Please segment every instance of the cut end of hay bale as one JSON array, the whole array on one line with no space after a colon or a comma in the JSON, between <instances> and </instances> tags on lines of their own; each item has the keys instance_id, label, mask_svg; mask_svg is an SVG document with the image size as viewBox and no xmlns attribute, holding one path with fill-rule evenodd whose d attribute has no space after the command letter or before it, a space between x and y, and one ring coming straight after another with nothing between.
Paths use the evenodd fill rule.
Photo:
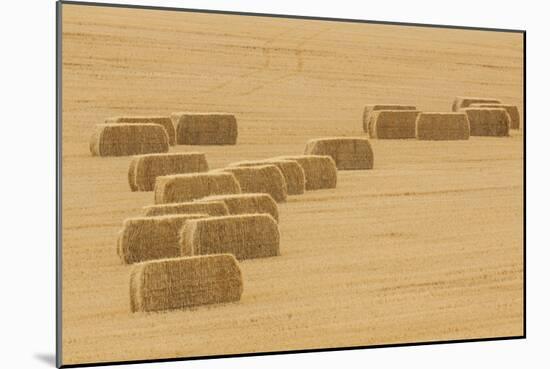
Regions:
<instances>
[{"instance_id":1,"label":"cut end of hay bale","mask_svg":"<svg viewBox=\"0 0 550 369\"><path fill-rule=\"evenodd\" d=\"M128 175L130 187L133 191L153 191L156 178L162 176L173 174L182 174L203 172L207 172L209 168L204 153L194 152L186 152L184 153L173 153L151 154L135 156L132 161L129 168Z\"/></svg>"},{"instance_id":2,"label":"cut end of hay bale","mask_svg":"<svg viewBox=\"0 0 550 369\"><path fill-rule=\"evenodd\" d=\"M269 194L263 193L245 193L243 194L210 196L199 200L199 203L205 202L206 203L222 201L227 207L230 215L245 214L263 213L271 215L278 223L279 217L277 204Z\"/></svg>"},{"instance_id":3,"label":"cut end of hay bale","mask_svg":"<svg viewBox=\"0 0 550 369\"><path fill-rule=\"evenodd\" d=\"M415 138L415 131L416 119L420 111L414 110L379 110L371 112L369 120L369 134L371 138L384 139L402 139Z\"/></svg>"},{"instance_id":4,"label":"cut end of hay bale","mask_svg":"<svg viewBox=\"0 0 550 369\"><path fill-rule=\"evenodd\" d=\"M500 137L509 135L510 117L506 110L502 108L464 108L463 111L467 114L470 125L470 136L495 136Z\"/></svg>"},{"instance_id":5,"label":"cut end of hay bale","mask_svg":"<svg viewBox=\"0 0 550 369\"><path fill-rule=\"evenodd\" d=\"M462 112L448 113L450 112L423 112L418 115L416 123L416 137L420 140L465 140L469 139L470 133L470 127L467 115Z\"/></svg>"},{"instance_id":6,"label":"cut end of hay bale","mask_svg":"<svg viewBox=\"0 0 550 369\"><path fill-rule=\"evenodd\" d=\"M149 123L158 124L162 126L166 130L169 140L169 145L175 145L175 128L173 124L170 116L123 116L121 117L111 117L106 119L105 122L109 124L114 123L126 123L130 124L143 123Z\"/></svg>"},{"instance_id":7,"label":"cut end of hay bale","mask_svg":"<svg viewBox=\"0 0 550 369\"><path fill-rule=\"evenodd\" d=\"M96 126L90 141L90 150L93 156L125 156L154 153L161 153L168 152L169 148L168 137L166 131L161 125L155 124L101 124Z\"/></svg>"},{"instance_id":8,"label":"cut end of hay bale","mask_svg":"<svg viewBox=\"0 0 550 369\"><path fill-rule=\"evenodd\" d=\"M151 217L139 217L126 219L123 223L123 229L121 230L117 244L117 252L122 262L126 264L130 264L149 260L180 257L179 237L180 231L185 222L189 220L208 217L208 214L186 214L184 215L171 215Z\"/></svg>"},{"instance_id":9,"label":"cut end of hay bale","mask_svg":"<svg viewBox=\"0 0 550 369\"><path fill-rule=\"evenodd\" d=\"M224 172L211 172L163 176L157 177L155 185L155 204L161 204L185 202L190 201L212 195L234 194L242 192L238 181L232 173Z\"/></svg>"},{"instance_id":10,"label":"cut end of hay bale","mask_svg":"<svg viewBox=\"0 0 550 369\"><path fill-rule=\"evenodd\" d=\"M236 162L229 164L229 167L245 167L258 166L268 164L276 165L283 174L287 187L287 195L297 195L305 193L305 175L302 167L295 161L269 158L269 159Z\"/></svg>"},{"instance_id":11,"label":"cut end of hay bale","mask_svg":"<svg viewBox=\"0 0 550 369\"><path fill-rule=\"evenodd\" d=\"M277 223L269 214L245 214L190 220L182 227L180 242L183 254L201 255L223 253L230 253L240 260L275 256L279 255L279 243L280 237Z\"/></svg>"},{"instance_id":12,"label":"cut end of hay bale","mask_svg":"<svg viewBox=\"0 0 550 369\"><path fill-rule=\"evenodd\" d=\"M234 256L227 254L200 256L153 261L137 264L133 268L130 279L130 308L132 312L156 312L179 309L202 305L235 302L240 300L243 290L243 282L241 270Z\"/></svg>"},{"instance_id":13,"label":"cut end of hay bale","mask_svg":"<svg viewBox=\"0 0 550 369\"><path fill-rule=\"evenodd\" d=\"M290 160L294 160L301 166L304 171L306 183L305 182L306 190L314 190L335 188L337 183L337 167L332 157L325 155L297 155L293 156L282 156L278 159Z\"/></svg>"},{"instance_id":14,"label":"cut end of hay bale","mask_svg":"<svg viewBox=\"0 0 550 369\"><path fill-rule=\"evenodd\" d=\"M207 202L190 202L154 205L144 207L145 212L145 216L157 216L179 214L207 214L210 216L218 216L229 215L229 210L224 201L216 201L212 200Z\"/></svg>"},{"instance_id":15,"label":"cut end of hay bale","mask_svg":"<svg viewBox=\"0 0 550 369\"><path fill-rule=\"evenodd\" d=\"M510 117L510 129L520 129L520 115L518 107L516 105L502 104L479 103L469 105L471 107L486 108L501 108L505 109L508 113Z\"/></svg>"},{"instance_id":16,"label":"cut end of hay bale","mask_svg":"<svg viewBox=\"0 0 550 369\"><path fill-rule=\"evenodd\" d=\"M416 106L411 105L395 104L369 104L364 107L363 114L363 128L364 132L368 132L370 134L371 129L369 123L370 118L370 114L375 111L384 110L416 110Z\"/></svg>"},{"instance_id":17,"label":"cut end of hay bale","mask_svg":"<svg viewBox=\"0 0 550 369\"><path fill-rule=\"evenodd\" d=\"M179 145L235 145L237 140L238 132L237 120L233 114L223 113L206 113L178 112L171 115L172 120L176 128L176 140Z\"/></svg>"},{"instance_id":18,"label":"cut end of hay bale","mask_svg":"<svg viewBox=\"0 0 550 369\"><path fill-rule=\"evenodd\" d=\"M452 111L456 112L460 111L460 109L468 107L472 104L477 103L500 103L502 102L498 99L494 98L480 97L473 97L457 96L453 102L452 107Z\"/></svg>"},{"instance_id":19,"label":"cut end of hay bale","mask_svg":"<svg viewBox=\"0 0 550 369\"><path fill-rule=\"evenodd\" d=\"M333 158L338 170L349 170L372 169L373 165L373 151L370 143L368 139L364 138L336 137L327 138L313 139L307 142L305 149L305 155L327 155Z\"/></svg>"},{"instance_id":20,"label":"cut end of hay bale","mask_svg":"<svg viewBox=\"0 0 550 369\"><path fill-rule=\"evenodd\" d=\"M281 171L276 165L267 164L265 165L242 167L230 167L219 169L220 171L232 173L239 183L242 193L267 193L277 202L284 202L287 197L287 186L286 181Z\"/></svg>"}]
</instances>

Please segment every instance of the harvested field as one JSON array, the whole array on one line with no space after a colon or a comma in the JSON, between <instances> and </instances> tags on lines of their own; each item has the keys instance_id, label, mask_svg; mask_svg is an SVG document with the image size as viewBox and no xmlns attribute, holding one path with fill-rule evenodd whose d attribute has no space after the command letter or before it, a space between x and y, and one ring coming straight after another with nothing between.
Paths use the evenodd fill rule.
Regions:
<instances>
[{"instance_id":1,"label":"harvested field","mask_svg":"<svg viewBox=\"0 0 550 369\"><path fill-rule=\"evenodd\" d=\"M197 201L208 203L222 201L227 207L229 214L237 215L238 214L244 214L265 213L271 215L278 223L279 217L278 206L274 199L269 194L263 193L245 193L247 194L225 195L209 196Z\"/></svg>"},{"instance_id":2,"label":"harvested field","mask_svg":"<svg viewBox=\"0 0 550 369\"><path fill-rule=\"evenodd\" d=\"M130 218L125 220L117 242L117 252L122 262L128 264L157 259L171 258L186 255L180 255L179 240L179 235L182 227L188 220L207 217L207 214L189 214L181 215L170 215L150 217L144 217Z\"/></svg>"},{"instance_id":3,"label":"harvested field","mask_svg":"<svg viewBox=\"0 0 550 369\"><path fill-rule=\"evenodd\" d=\"M184 225L181 231L180 242L182 255L201 255L225 253L233 254L239 260L270 257L279 255L280 234L277 224L271 215L265 214L244 214L219 217L210 217L202 219L191 220Z\"/></svg>"},{"instance_id":4,"label":"harvested field","mask_svg":"<svg viewBox=\"0 0 550 369\"><path fill-rule=\"evenodd\" d=\"M155 204L162 204L184 202L202 198L210 195L231 194L241 193L241 188L238 181L232 173L222 172L210 172L206 173L202 173L175 175L157 177L154 192Z\"/></svg>"},{"instance_id":5,"label":"harvested field","mask_svg":"<svg viewBox=\"0 0 550 369\"><path fill-rule=\"evenodd\" d=\"M286 181L281 171L276 165L266 164L259 166L233 167L228 167L221 169L221 171L231 173L233 174L239 183L242 193L264 193L268 194L277 202L282 202L286 201L287 195L287 186Z\"/></svg>"},{"instance_id":6,"label":"harvested field","mask_svg":"<svg viewBox=\"0 0 550 369\"><path fill-rule=\"evenodd\" d=\"M125 116L123 117L113 117L105 119L105 123L149 123L158 124L162 126L166 131L168 135L170 145L176 145L175 134L175 129L170 116Z\"/></svg>"},{"instance_id":7,"label":"harvested field","mask_svg":"<svg viewBox=\"0 0 550 369\"><path fill-rule=\"evenodd\" d=\"M371 113L375 111L384 110L417 110L416 106L411 105L393 104L369 104L364 107L362 120L363 124L363 131L371 135L372 130L371 121Z\"/></svg>"},{"instance_id":8,"label":"harvested field","mask_svg":"<svg viewBox=\"0 0 550 369\"><path fill-rule=\"evenodd\" d=\"M470 136L470 126L467 115L462 112L451 113L425 112L418 115L416 123L416 136L418 140L468 140Z\"/></svg>"},{"instance_id":9,"label":"harvested field","mask_svg":"<svg viewBox=\"0 0 550 369\"><path fill-rule=\"evenodd\" d=\"M92 156L124 156L153 153L163 153L169 150L168 136L162 126L155 124L100 124L96 126L90 140L89 146Z\"/></svg>"},{"instance_id":10,"label":"harvested field","mask_svg":"<svg viewBox=\"0 0 550 369\"><path fill-rule=\"evenodd\" d=\"M237 122L234 115L225 113L201 113L181 112L172 114L172 119L176 128L176 140L178 145L235 145L237 140L238 132Z\"/></svg>"},{"instance_id":11,"label":"harvested field","mask_svg":"<svg viewBox=\"0 0 550 369\"><path fill-rule=\"evenodd\" d=\"M304 153L307 155L329 155L334 161L338 170L350 170L373 169L374 156L372 148L368 139L364 138L335 137L329 138L314 139L307 142Z\"/></svg>"},{"instance_id":12,"label":"harvested field","mask_svg":"<svg viewBox=\"0 0 550 369\"><path fill-rule=\"evenodd\" d=\"M475 103L477 104L471 104L470 107L489 108L504 108L510 116L510 129L520 129L520 115L518 107L516 105L500 104Z\"/></svg>"},{"instance_id":13,"label":"harvested field","mask_svg":"<svg viewBox=\"0 0 550 369\"><path fill-rule=\"evenodd\" d=\"M457 96L453 102L452 107L452 111L457 112L464 108L466 108L475 103L489 103L498 104L502 103L501 100L495 98L479 97L471 97Z\"/></svg>"},{"instance_id":14,"label":"harvested field","mask_svg":"<svg viewBox=\"0 0 550 369\"><path fill-rule=\"evenodd\" d=\"M180 309L201 305L234 302L240 300L243 290L243 284L241 271L233 255L210 255L153 261L137 264L133 268L130 280L130 308L132 312L153 312Z\"/></svg>"},{"instance_id":15,"label":"harvested field","mask_svg":"<svg viewBox=\"0 0 550 369\"><path fill-rule=\"evenodd\" d=\"M369 122L370 132L370 137L380 139L402 139L415 138L416 121L419 111L395 110L379 110L370 114Z\"/></svg>"},{"instance_id":16,"label":"harvested field","mask_svg":"<svg viewBox=\"0 0 550 369\"><path fill-rule=\"evenodd\" d=\"M462 110L467 114L470 125L470 136L496 136L500 137L509 135L510 121L510 117L506 110L502 108L466 108Z\"/></svg>"},{"instance_id":17,"label":"harvested field","mask_svg":"<svg viewBox=\"0 0 550 369\"><path fill-rule=\"evenodd\" d=\"M332 157L327 155L322 156L320 155L296 155L294 156L289 156L279 157L282 159L296 161L303 168L306 182L305 187L307 191L325 189L335 188L337 181L337 167Z\"/></svg>"},{"instance_id":18,"label":"harvested field","mask_svg":"<svg viewBox=\"0 0 550 369\"><path fill-rule=\"evenodd\" d=\"M152 192L129 192L127 177L129 157L92 158L86 145L95 125L111 115L160 115L183 110L235 112L240 127L237 146L173 146L170 152L205 151L211 168L222 168L233 162L299 154L311 137L364 136L361 119L365 103L377 101L415 105L421 111L448 111L455 95L493 97L518 107L522 116L523 42L521 35L492 32L266 18L63 5L62 183L63 297L62 334L64 364L241 353L509 336L523 334L523 131L511 130L509 138L475 137L460 141L370 140L377 159L373 171L338 171L338 187L288 197L286 202L279 204L280 256L239 262L245 284L240 302L198 307L155 314L130 313L129 279L134 266L121 265L114 246L123 220L137 215L154 202Z\"/></svg>"},{"instance_id":19,"label":"harvested field","mask_svg":"<svg viewBox=\"0 0 550 369\"><path fill-rule=\"evenodd\" d=\"M145 216L155 216L177 214L190 214L203 213L212 216L216 216L229 215L229 211L227 206L224 201L216 201L212 200L207 202L189 202L154 205L144 207L145 212Z\"/></svg>"},{"instance_id":20,"label":"harvested field","mask_svg":"<svg viewBox=\"0 0 550 369\"><path fill-rule=\"evenodd\" d=\"M184 153L151 154L145 155L135 156L130 164L128 172L128 176L130 187L133 191L154 191L156 177L174 174L180 174L204 172L208 172L208 165L204 153L192 152Z\"/></svg>"},{"instance_id":21,"label":"harvested field","mask_svg":"<svg viewBox=\"0 0 550 369\"><path fill-rule=\"evenodd\" d=\"M277 166L283 175L287 186L287 195L299 195L305 193L305 176L303 168L295 161L291 160L265 159L264 160L246 161L242 161L228 164L229 166L244 167L256 166L270 164Z\"/></svg>"}]
</instances>

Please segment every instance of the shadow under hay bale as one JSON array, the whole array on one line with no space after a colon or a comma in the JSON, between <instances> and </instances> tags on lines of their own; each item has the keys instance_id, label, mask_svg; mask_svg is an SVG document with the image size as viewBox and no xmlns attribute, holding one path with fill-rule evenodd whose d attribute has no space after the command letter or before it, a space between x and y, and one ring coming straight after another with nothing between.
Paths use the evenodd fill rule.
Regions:
<instances>
[{"instance_id":1,"label":"shadow under hay bale","mask_svg":"<svg viewBox=\"0 0 550 369\"><path fill-rule=\"evenodd\" d=\"M129 168L128 175L130 187L133 191L153 191L155 183L156 177L173 174L181 174L203 172L208 172L208 165L204 153L191 152L179 153L151 154L135 156L132 161Z\"/></svg>"},{"instance_id":2,"label":"shadow under hay bale","mask_svg":"<svg viewBox=\"0 0 550 369\"><path fill-rule=\"evenodd\" d=\"M170 117L168 116L124 116L122 117L113 117L105 119L105 123L151 123L158 124L164 127L168 135L170 145L175 145L176 142L175 137L175 128Z\"/></svg>"},{"instance_id":3,"label":"shadow under hay bale","mask_svg":"<svg viewBox=\"0 0 550 369\"><path fill-rule=\"evenodd\" d=\"M196 201L200 203L204 202L206 203L222 201L226 206L230 215L262 213L270 214L278 223L279 217L277 204L269 194L263 193L245 193L247 194L225 195L210 196Z\"/></svg>"},{"instance_id":4,"label":"shadow under hay bale","mask_svg":"<svg viewBox=\"0 0 550 369\"><path fill-rule=\"evenodd\" d=\"M516 105L500 104L475 103L470 105L470 107L485 108L502 108L506 110L510 117L510 129L520 129L520 115L518 107Z\"/></svg>"},{"instance_id":5,"label":"shadow under hay bale","mask_svg":"<svg viewBox=\"0 0 550 369\"><path fill-rule=\"evenodd\" d=\"M128 264L140 262L148 260L170 258L180 256L179 237L182 226L189 220L207 217L207 214L187 214L185 215L170 215L154 217L139 217L126 219L123 223L123 228L119 235L117 246L117 252L122 262Z\"/></svg>"},{"instance_id":6,"label":"shadow under hay bale","mask_svg":"<svg viewBox=\"0 0 550 369\"><path fill-rule=\"evenodd\" d=\"M169 146L167 133L161 125L155 124L101 124L96 126L90 140L90 150L93 156L125 156L154 153L163 153L169 151Z\"/></svg>"},{"instance_id":7,"label":"shadow under hay bale","mask_svg":"<svg viewBox=\"0 0 550 369\"><path fill-rule=\"evenodd\" d=\"M470 125L470 136L495 136L500 137L509 135L510 117L504 108L464 108L463 111L467 114Z\"/></svg>"},{"instance_id":8,"label":"shadow under hay bale","mask_svg":"<svg viewBox=\"0 0 550 369\"><path fill-rule=\"evenodd\" d=\"M278 159L293 160L297 162L301 166L304 171L305 179L305 186L307 191L314 190L335 188L337 183L337 170L335 162L331 156L323 155L297 155L293 156L284 156L278 157Z\"/></svg>"},{"instance_id":9,"label":"shadow under hay bale","mask_svg":"<svg viewBox=\"0 0 550 369\"><path fill-rule=\"evenodd\" d=\"M363 128L364 132L371 134L371 129L369 121L370 121L370 114L375 111L382 110L416 110L416 106L409 105L395 104L369 104L364 107L363 114Z\"/></svg>"},{"instance_id":10,"label":"shadow under hay bale","mask_svg":"<svg viewBox=\"0 0 550 369\"><path fill-rule=\"evenodd\" d=\"M202 305L235 302L240 300L243 290L243 282L241 270L234 256L229 254L187 257L164 260L150 261L134 265L130 279L130 308L132 312L155 312L185 308Z\"/></svg>"},{"instance_id":11,"label":"shadow under hay bale","mask_svg":"<svg viewBox=\"0 0 550 369\"><path fill-rule=\"evenodd\" d=\"M280 236L277 224L269 214L246 214L190 220L183 226L180 239L181 254L198 255L224 253L230 253L240 260L275 256L279 255L279 246Z\"/></svg>"},{"instance_id":12,"label":"shadow under hay bale","mask_svg":"<svg viewBox=\"0 0 550 369\"><path fill-rule=\"evenodd\" d=\"M333 137L335 138L327 138L313 139L308 141L305 148L304 154L309 155L328 155L333 159L338 170L350 170L373 169L373 152L369 139L363 138Z\"/></svg>"},{"instance_id":13,"label":"shadow under hay bale","mask_svg":"<svg viewBox=\"0 0 550 369\"><path fill-rule=\"evenodd\" d=\"M384 139L404 139L415 138L416 119L420 111L400 110L380 110L370 113L369 124L370 130L369 134L371 138Z\"/></svg>"},{"instance_id":14,"label":"shadow under hay bale","mask_svg":"<svg viewBox=\"0 0 550 369\"><path fill-rule=\"evenodd\" d=\"M224 172L213 172L173 175L157 177L154 192L155 200L155 204L177 203L190 201L212 195L232 194L241 193L241 189L238 181L232 173Z\"/></svg>"},{"instance_id":15,"label":"shadow under hay bale","mask_svg":"<svg viewBox=\"0 0 550 369\"><path fill-rule=\"evenodd\" d=\"M236 162L229 164L229 167L251 167L268 164L276 165L281 171L285 179L287 187L287 195L297 195L305 193L305 175L302 167L295 161L290 160L264 159L265 160L244 161Z\"/></svg>"},{"instance_id":16,"label":"shadow under hay bale","mask_svg":"<svg viewBox=\"0 0 550 369\"><path fill-rule=\"evenodd\" d=\"M239 183L242 193L264 193L268 194L277 202L284 202L287 197L287 185L284 177L280 169L275 165L269 164L265 165L246 167L228 167L220 169L218 171L232 173Z\"/></svg>"},{"instance_id":17,"label":"shadow under hay bale","mask_svg":"<svg viewBox=\"0 0 550 369\"><path fill-rule=\"evenodd\" d=\"M457 96L453 102L452 107L452 112L456 112L460 111L460 109L468 107L472 104L477 103L495 103L499 104L502 102L499 100L494 98L476 97L471 97Z\"/></svg>"},{"instance_id":18,"label":"shadow under hay bale","mask_svg":"<svg viewBox=\"0 0 550 369\"><path fill-rule=\"evenodd\" d=\"M238 130L236 118L233 114L223 113L202 113L181 112L170 115L176 128L176 142L180 145L235 145L237 140Z\"/></svg>"},{"instance_id":19,"label":"shadow under hay bale","mask_svg":"<svg viewBox=\"0 0 550 369\"><path fill-rule=\"evenodd\" d=\"M229 210L224 201L210 201L206 202L190 202L154 205L144 207L145 212L145 216L157 216L177 214L207 214L210 216L218 216L229 215Z\"/></svg>"},{"instance_id":20,"label":"shadow under hay bale","mask_svg":"<svg viewBox=\"0 0 550 369\"><path fill-rule=\"evenodd\" d=\"M423 112L418 115L416 122L416 138L419 140L468 140L470 135L470 127L467 115L462 112Z\"/></svg>"}]
</instances>

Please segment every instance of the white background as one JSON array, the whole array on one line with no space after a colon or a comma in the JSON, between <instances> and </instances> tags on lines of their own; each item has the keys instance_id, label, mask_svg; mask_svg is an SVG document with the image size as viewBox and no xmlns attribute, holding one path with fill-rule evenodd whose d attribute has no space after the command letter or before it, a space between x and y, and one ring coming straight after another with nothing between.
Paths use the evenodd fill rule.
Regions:
<instances>
[{"instance_id":1,"label":"white background","mask_svg":"<svg viewBox=\"0 0 550 369\"><path fill-rule=\"evenodd\" d=\"M527 196L527 294L527 340L459 344L257 357L136 365L131 368L266 368L315 366L320 367L374 367L471 368L484 367L517 368L524 366L549 367L550 329L548 316L550 312L549 295L550 244L548 234L548 191L550 124L549 37L548 12L545 1L452 1L398 1L388 0L372 2L339 0L330 2L289 0L267 1L129 1L117 0L121 3L345 18L521 29L527 29L527 169L528 175ZM55 348L55 144L55 6L54 0L18 1L1 3L0 14L1 39L0 162L0 225L0 331L1 343L0 366L7 368L26 368L53 367Z\"/></svg>"}]
</instances>

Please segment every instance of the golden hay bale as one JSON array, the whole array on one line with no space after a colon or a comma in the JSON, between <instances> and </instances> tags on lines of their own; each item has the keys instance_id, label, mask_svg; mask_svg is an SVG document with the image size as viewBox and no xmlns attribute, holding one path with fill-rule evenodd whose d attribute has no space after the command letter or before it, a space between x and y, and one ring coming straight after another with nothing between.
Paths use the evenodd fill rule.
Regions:
<instances>
[{"instance_id":1,"label":"golden hay bale","mask_svg":"<svg viewBox=\"0 0 550 369\"><path fill-rule=\"evenodd\" d=\"M149 260L176 257L180 256L179 239L180 231L185 222L192 219L203 218L209 216L206 214L186 214L182 215L170 215L151 217L144 217L130 218L123 221L123 228L119 234L117 246L117 252L123 263L129 264Z\"/></svg>"},{"instance_id":2,"label":"golden hay bale","mask_svg":"<svg viewBox=\"0 0 550 369\"><path fill-rule=\"evenodd\" d=\"M145 212L145 216L157 216L175 214L198 214L196 213L207 214L210 216L218 216L229 215L229 210L224 201L209 201L207 202L189 202L155 205L148 206L144 207Z\"/></svg>"},{"instance_id":3,"label":"golden hay bale","mask_svg":"<svg viewBox=\"0 0 550 369\"><path fill-rule=\"evenodd\" d=\"M369 126L370 114L375 111L382 110L416 110L416 106L409 105L395 104L370 104L365 106L363 113L363 126L364 132L368 132L370 134L371 127Z\"/></svg>"},{"instance_id":4,"label":"golden hay bale","mask_svg":"<svg viewBox=\"0 0 550 369\"><path fill-rule=\"evenodd\" d=\"M222 201L227 207L229 214L235 215L240 214L244 214L265 213L270 215L278 222L279 218L278 207L275 201L269 194L263 193L245 193L247 194L224 195L219 195L211 196L198 200L200 202L210 203L212 201Z\"/></svg>"},{"instance_id":5,"label":"golden hay bale","mask_svg":"<svg viewBox=\"0 0 550 369\"><path fill-rule=\"evenodd\" d=\"M470 105L470 107L489 108L502 108L506 110L510 117L510 129L520 129L520 115L518 107L516 105L500 104L479 103L475 103Z\"/></svg>"},{"instance_id":6,"label":"golden hay bale","mask_svg":"<svg viewBox=\"0 0 550 369\"><path fill-rule=\"evenodd\" d=\"M369 123L370 130L369 134L371 138L386 139L400 139L415 138L415 131L416 119L420 111L414 110L378 110L380 111L375 111L370 114Z\"/></svg>"},{"instance_id":7,"label":"golden hay bale","mask_svg":"<svg viewBox=\"0 0 550 369\"><path fill-rule=\"evenodd\" d=\"M239 260L255 258L275 256L279 255L279 243L280 237L277 223L269 214L245 214L189 220L183 227L181 231L180 243L182 255L198 255L224 253L233 254Z\"/></svg>"},{"instance_id":8,"label":"golden hay bale","mask_svg":"<svg viewBox=\"0 0 550 369\"><path fill-rule=\"evenodd\" d=\"M124 156L153 153L159 153L168 152L169 148L168 137L164 128L157 124L101 124L96 126L90 140L90 150L93 156Z\"/></svg>"},{"instance_id":9,"label":"golden hay bale","mask_svg":"<svg viewBox=\"0 0 550 369\"><path fill-rule=\"evenodd\" d=\"M309 155L327 155L332 157L338 170L372 169L373 165L373 152L370 141L366 138L334 137L332 138L322 138L309 140L306 145L304 154Z\"/></svg>"},{"instance_id":10,"label":"golden hay bale","mask_svg":"<svg viewBox=\"0 0 550 369\"><path fill-rule=\"evenodd\" d=\"M420 140L465 140L469 139L470 133L470 128L467 115L462 112L423 112L418 115L416 122L416 138Z\"/></svg>"},{"instance_id":11,"label":"golden hay bale","mask_svg":"<svg viewBox=\"0 0 550 369\"><path fill-rule=\"evenodd\" d=\"M134 157L130 165L128 174L129 182L132 191L153 191L155 183L156 177L173 174L182 174L208 171L208 165L204 153L192 152L187 152L183 153L174 153L152 154L142 155Z\"/></svg>"},{"instance_id":12,"label":"golden hay bale","mask_svg":"<svg viewBox=\"0 0 550 369\"><path fill-rule=\"evenodd\" d=\"M452 111L456 112L460 111L460 109L468 107L472 104L477 103L495 103L499 104L502 102L499 100L494 98L476 97L472 97L456 96L452 106Z\"/></svg>"},{"instance_id":13,"label":"golden hay bale","mask_svg":"<svg viewBox=\"0 0 550 369\"><path fill-rule=\"evenodd\" d=\"M241 270L234 256L229 254L185 257L172 259L151 261L137 264L133 267L130 278L130 307L132 312L149 312L179 309L201 305L223 303L239 301L243 291L243 282Z\"/></svg>"},{"instance_id":14,"label":"golden hay bale","mask_svg":"<svg viewBox=\"0 0 550 369\"><path fill-rule=\"evenodd\" d=\"M229 164L230 167L251 167L268 164L276 165L279 168L283 175L287 185L287 195L294 195L303 194L305 191L305 175L303 169L296 161L290 160L275 159L269 158L271 159L266 159L250 161L242 161Z\"/></svg>"},{"instance_id":15,"label":"golden hay bale","mask_svg":"<svg viewBox=\"0 0 550 369\"><path fill-rule=\"evenodd\" d=\"M335 162L331 156L313 155L297 155L293 156L281 156L280 159L291 160L298 162L304 171L306 184L305 182L306 191L313 190L335 188L337 181L337 170Z\"/></svg>"},{"instance_id":16,"label":"golden hay bale","mask_svg":"<svg viewBox=\"0 0 550 369\"><path fill-rule=\"evenodd\" d=\"M219 171L232 173L239 183L242 193L268 193L277 202L284 202L287 197L287 185L284 177L280 169L275 165L268 164L266 165L248 167L228 167L219 169Z\"/></svg>"},{"instance_id":17,"label":"golden hay bale","mask_svg":"<svg viewBox=\"0 0 550 369\"><path fill-rule=\"evenodd\" d=\"M105 119L105 123L151 123L158 124L164 127L168 135L170 145L175 145L175 130L174 125L172 122L171 117L167 116L124 116L122 117L113 117Z\"/></svg>"},{"instance_id":18,"label":"golden hay bale","mask_svg":"<svg viewBox=\"0 0 550 369\"><path fill-rule=\"evenodd\" d=\"M506 110L502 108L464 108L463 111L467 114L470 125L470 136L509 136L510 117Z\"/></svg>"},{"instance_id":19,"label":"golden hay bale","mask_svg":"<svg viewBox=\"0 0 550 369\"><path fill-rule=\"evenodd\" d=\"M237 140L238 132L236 117L232 114L224 113L201 113L182 112L178 113L173 113L171 117L176 127L176 140L179 145L235 145Z\"/></svg>"},{"instance_id":20,"label":"golden hay bale","mask_svg":"<svg viewBox=\"0 0 550 369\"><path fill-rule=\"evenodd\" d=\"M154 192L155 204L161 204L185 202L212 195L230 194L241 193L241 189L238 181L232 173L222 172L208 172L206 173L198 173L173 175L157 177Z\"/></svg>"}]
</instances>

